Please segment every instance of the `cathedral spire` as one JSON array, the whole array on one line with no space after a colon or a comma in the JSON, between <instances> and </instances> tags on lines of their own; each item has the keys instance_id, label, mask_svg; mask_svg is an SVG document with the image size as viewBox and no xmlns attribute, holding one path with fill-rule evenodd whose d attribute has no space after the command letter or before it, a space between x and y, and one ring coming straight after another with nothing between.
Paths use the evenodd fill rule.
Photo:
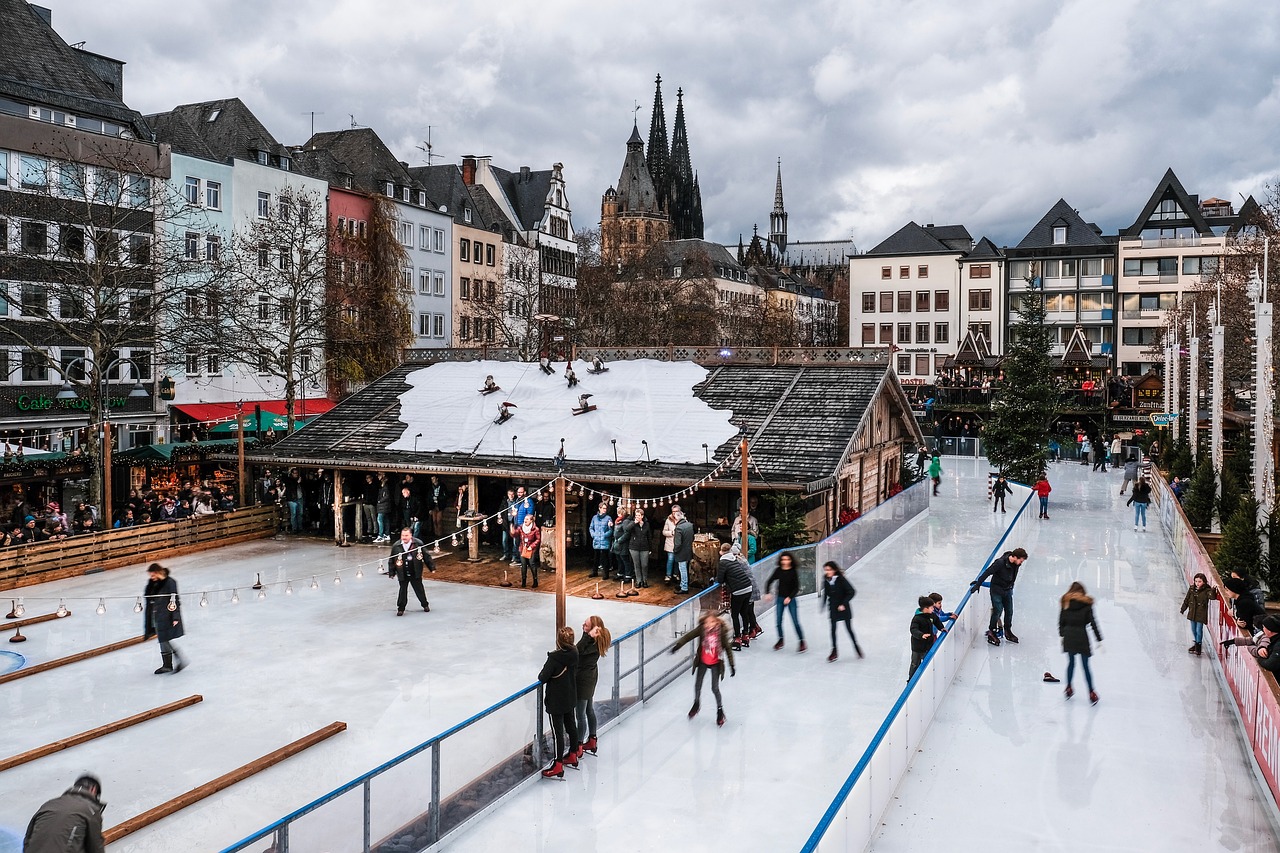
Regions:
<instances>
[{"instance_id":1,"label":"cathedral spire","mask_svg":"<svg viewBox=\"0 0 1280 853\"><path fill-rule=\"evenodd\" d=\"M668 194L669 180L668 168L669 156L667 129L661 89L661 77L659 73L655 82L655 92L648 143L647 164L653 183L659 194L658 200L663 209L667 209L669 202Z\"/></svg>"},{"instance_id":2,"label":"cathedral spire","mask_svg":"<svg viewBox=\"0 0 1280 853\"><path fill-rule=\"evenodd\" d=\"M781 161L779 157L778 160L774 205L770 218L770 241L777 246L779 253L785 253L787 241L787 215L784 204L781 171Z\"/></svg>"},{"instance_id":3,"label":"cathedral spire","mask_svg":"<svg viewBox=\"0 0 1280 853\"><path fill-rule=\"evenodd\" d=\"M669 191L671 230L673 239L703 238L703 221L699 186L691 162L683 104L683 89L677 89L677 107L667 174Z\"/></svg>"}]
</instances>

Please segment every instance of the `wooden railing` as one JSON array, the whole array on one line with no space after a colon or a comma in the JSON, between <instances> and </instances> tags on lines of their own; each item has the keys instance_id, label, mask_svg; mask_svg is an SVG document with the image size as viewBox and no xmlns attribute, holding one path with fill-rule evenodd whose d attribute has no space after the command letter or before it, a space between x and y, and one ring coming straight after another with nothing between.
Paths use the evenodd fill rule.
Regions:
<instances>
[{"instance_id":1,"label":"wooden railing","mask_svg":"<svg viewBox=\"0 0 1280 853\"><path fill-rule=\"evenodd\" d=\"M211 546L235 543L272 535L277 528L278 508L274 506L261 506L86 535L72 537L65 540L0 549L0 590L4 590L197 551Z\"/></svg>"}]
</instances>

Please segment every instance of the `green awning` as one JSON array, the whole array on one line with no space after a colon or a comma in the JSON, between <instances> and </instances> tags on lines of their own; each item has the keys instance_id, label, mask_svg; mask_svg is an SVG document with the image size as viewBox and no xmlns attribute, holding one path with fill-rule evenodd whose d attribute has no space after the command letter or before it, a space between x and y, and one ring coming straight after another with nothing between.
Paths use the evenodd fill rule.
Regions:
<instances>
[{"instance_id":1,"label":"green awning","mask_svg":"<svg viewBox=\"0 0 1280 853\"><path fill-rule=\"evenodd\" d=\"M286 432L288 428L288 419L286 415L270 413L263 411L258 418L258 429L262 432ZM232 420L216 425L210 430L210 434L235 434L237 430L236 421ZM254 431L254 414L246 414L245 432L251 435ZM312 419L302 419L294 418L294 430L299 429Z\"/></svg>"},{"instance_id":2,"label":"green awning","mask_svg":"<svg viewBox=\"0 0 1280 853\"><path fill-rule=\"evenodd\" d=\"M115 453L112 458L113 464L142 465L155 462L166 463L171 461L175 453L180 456L204 450L223 450L234 449L237 445L238 439L219 439L195 442L146 445Z\"/></svg>"}]
</instances>

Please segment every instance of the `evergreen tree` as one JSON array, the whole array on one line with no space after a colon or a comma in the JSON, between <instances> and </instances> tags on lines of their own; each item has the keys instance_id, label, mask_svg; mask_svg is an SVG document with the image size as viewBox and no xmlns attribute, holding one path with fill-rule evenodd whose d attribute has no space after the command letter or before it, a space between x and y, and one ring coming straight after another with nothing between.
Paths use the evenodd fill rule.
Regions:
<instances>
[{"instance_id":1,"label":"evergreen tree","mask_svg":"<svg viewBox=\"0 0 1280 853\"><path fill-rule=\"evenodd\" d=\"M988 456L992 464L1015 480L1029 484L1043 476L1046 465L1045 443L1056 409L1057 393L1052 380L1050 355L1050 330L1045 324L1043 292L1031 286L1030 280L1021 298L1017 321L1012 324L1004 358L1001 363L1004 379L1000 392L992 404L991 413L983 427Z\"/></svg>"},{"instance_id":2,"label":"evergreen tree","mask_svg":"<svg viewBox=\"0 0 1280 853\"><path fill-rule=\"evenodd\" d=\"M1225 463L1220 476L1221 486L1217 508L1218 516L1224 524L1233 518L1238 508L1242 506L1243 489L1233 466Z\"/></svg>"},{"instance_id":3,"label":"evergreen tree","mask_svg":"<svg viewBox=\"0 0 1280 853\"><path fill-rule=\"evenodd\" d=\"M774 515L772 522L760 524L761 557L778 550L810 542L802 497L793 494L778 492L765 498L771 503Z\"/></svg>"},{"instance_id":4,"label":"evergreen tree","mask_svg":"<svg viewBox=\"0 0 1280 853\"><path fill-rule=\"evenodd\" d=\"M1183 501L1183 509L1192 527L1198 530L1206 530L1211 526L1215 501L1215 477L1210 458L1206 453L1201 459L1192 476Z\"/></svg>"},{"instance_id":5,"label":"evergreen tree","mask_svg":"<svg viewBox=\"0 0 1280 853\"><path fill-rule=\"evenodd\" d=\"M1238 506L1225 525L1220 543L1212 558L1220 573L1224 575L1232 568L1257 577L1264 561L1257 522L1257 502L1250 496L1239 501Z\"/></svg>"},{"instance_id":6,"label":"evergreen tree","mask_svg":"<svg viewBox=\"0 0 1280 853\"><path fill-rule=\"evenodd\" d=\"M1167 468L1170 477L1185 479L1191 476L1194 470L1194 463L1188 442L1179 442L1171 452Z\"/></svg>"}]
</instances>

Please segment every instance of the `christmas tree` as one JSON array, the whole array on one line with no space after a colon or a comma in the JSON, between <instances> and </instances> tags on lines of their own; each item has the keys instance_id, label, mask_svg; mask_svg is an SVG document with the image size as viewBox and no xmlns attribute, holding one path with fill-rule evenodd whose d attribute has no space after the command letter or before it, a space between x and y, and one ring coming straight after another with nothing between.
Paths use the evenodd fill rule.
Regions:
<instances>
[{"instance_id":1,"label":"christmas tree","mask_svg":"<svg viewBox=\"0 0 1280 853\"><path fill-rule=\"evenodd\" d=\"M1047 436L1056 411L1057 393L1053 384L1049 352L1051 344L1050 331L1045 324L1043 294L1029 282L1021 300L1017 320L1011 325L1009 341L1001 364L1003 380L999 394L993 402L990 415L983 427L988 457L992 464L1014 480L1028 484L1036 482L1045 472Z\"/></svg>"}]
</instances>

